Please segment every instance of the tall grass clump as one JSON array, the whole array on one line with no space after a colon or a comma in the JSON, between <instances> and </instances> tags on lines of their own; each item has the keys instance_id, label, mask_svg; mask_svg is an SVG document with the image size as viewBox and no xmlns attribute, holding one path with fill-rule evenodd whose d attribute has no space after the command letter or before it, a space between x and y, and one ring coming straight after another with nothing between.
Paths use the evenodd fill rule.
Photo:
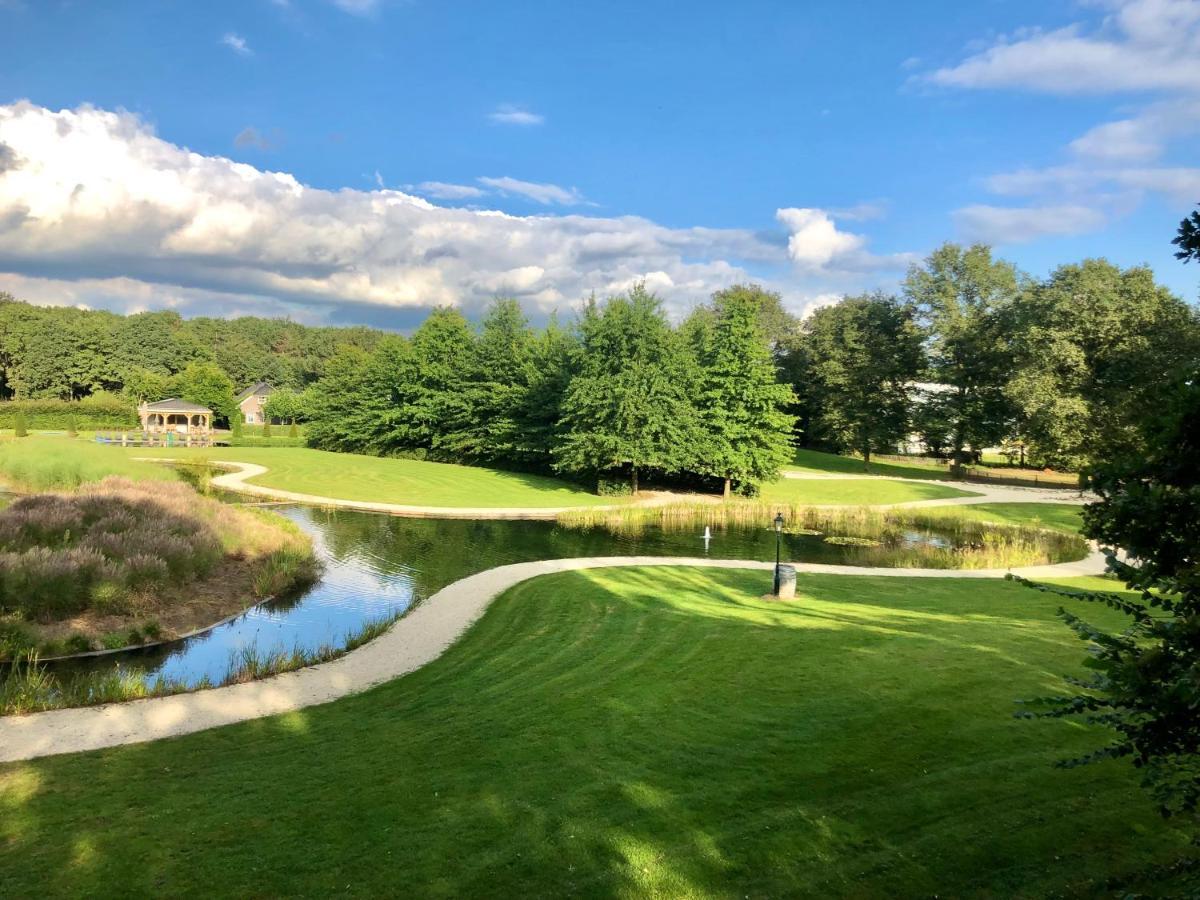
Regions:
<instances>
[{"instance_id":1,"label":"tall grass clump","mask_svg":"<svg viewBox=\"0 0 1200 900\"><path fill-rule=\"evenodd\" d=\"M115 449L68 438L40 438L0 443L0 478L15 488L30 491L73 489L87 483L97 482L111 476L120 476L135 480L169 481L174 479L173 473L166 467L131 459Z\"/></svg>"},{"instance_id":2,"label":"tall grass clump","mask_svg":"<svg viewBox=\"0 0 1200 900\"><path fill-rule=\"evenodd\" d=\"M558 523L568 528L601 529L620 535L637 535L649 526L669 532L691 531L702 527L755 529L772 527L776 513L784 514L786 532L824 536L828 542L854 547L854 561L866 566L954 569L1004 568L1055 563L1084 558L1089 548L1082 537L1044 528L987 522L939 510L935 515L918 510L881 510L868 507L831 509L747 499L716 504L679 503L653 507L625 507L570 510L559 515Z\"/></svg>"}]
</instances>

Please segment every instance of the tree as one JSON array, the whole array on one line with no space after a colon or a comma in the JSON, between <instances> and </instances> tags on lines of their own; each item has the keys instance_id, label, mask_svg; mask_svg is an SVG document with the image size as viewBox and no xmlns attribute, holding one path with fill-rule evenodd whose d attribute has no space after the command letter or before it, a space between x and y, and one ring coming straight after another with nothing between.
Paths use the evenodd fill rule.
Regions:
<instances>
[{"instance_id":1,"label":"tree","mask_svg":"<svg viewBox=\"0 0 1200 900\"><path fill-rule=\"evenodd\" d=\"M1195 811L1200 797L1200 661L1200 461L1200 368L1155 399L1159 416L1145 421L1142 448L1096 468L1089 481L1101 500L1084 508L1084 533L1109 549L1108 568L1140 596L1132 600L1106 593L1066 594L1046 586L1033 585L1078 600L1101 603L1127 614L1131 626L1118 634L1105 632L1062 608L1058 614L1079 636L1091 643L1090 679L1068 679L1075 692L1031 701L1028 716L1070 717L1103 724L1115 732L1114 740L1087 756L1062 763L1076 765L1106 758L1129 758L1141 772L1143 781L1165 815Z\"/></svg>"},{"instance_id":2,"label":"tree","mask_svg":"<svg viewBox=\"0 0 1200 900\"><path fill-rule=\"evenodd\" d=\"M791 440L795 419L784 410L795 399L790 387L778 382L776 368L760 316L764 308L771 308L762 291L752 286L738 286L713 294L712 315L694 319L690 337L700 368L700 387L697 406L704 439L701 469L722 479L724 496L729 497L733 483L751 487L778 477L779 470L791 458Z\"/></svg>"},{"instance_id":3,"label":"tree","mask_svg":"<svg viewBox=\"0 0 1200 900\"><path fill-rule=\"evenodd\" d=\"M405 338L391 335L371 352L355 347L347 347L327 363L325 376L305 392L309 423L306 440L312 447L347 452L385 453L416 446L417 432L407 408L414 378L411 346Z\"/></svg>"},{"instance_id":4,"label":"tree","mask_svg":"<svg viewBox=\"0 0 1200 900\"><path fill-rule=\"evenodd\" d=\"M949 443L956 461L964 461L963 449L968 446L978 450L1000 441L1007 433L1011 411L1005 391L1011 367L1005 312L1017 295L1022 279L1010 263L993 259L989 247L977 244L965 249L949 242L933 252L922 266L911 266L904 284L905 295L917 309L928 338L930 378L948 388L942 401L951 426Z\"/></svg>"},{"instance_id":5,"label":"tree","mask_svg":"<svg viewBox=\"0 0 1200 900\"><path fill-rule=\"evenodd\" d=\"M529 389L531 334L525 317L517 300L497 298L490 306L484 318L479 336L473 341L468 359L461 374L461 404L453 408L453 417L440 444L441 448L465 459L497 462L516 461L523 455L521 448L524 443L519 415Z\"/></svg>"},{"instance_id":6,"label":"tree","mask_svg":"<svg viewBox=\"0 0 1200 900\"><path fill-rule=\"evenodd\" d=\"M1194 260L1200 261L1200 210L1195 210L1187 217L1181 221L1176 237L1171 242L1180 249L1175 253L1176 258L1186 262Z\"/></svg>"},{"instance_id":7,"label":"tree","mask_svg":"<svg viewBox=\"0 0 1200 900\"><path fill-rule=\"evenodd\" d=\"M275 419L293 424L299 419L304 419L306 415L303 405L303 395L289 388L281 388L273 391L269 394L264 405L264 414L267 419Z\"/></svg>"},{"instance_id":8,"label":"tree","mask_svg":"<svg viewBox=\"0 0 1200 900\"><path fill-rule=\"evenodd\" d=\"M178 391L181 399L213 409L214 418L229 421L236 415L237 409L234 399L234 388L232 380L215 363L205 362L192 362L176 378Z\"/></svg>"},{"instance_id":9,"label":"tree","mask_svg":"<svg viewBox=\"0 0 1200 900\"><path fill-rule=\"evenodd\" d=\"M525 367L526 389L519 405L514 413L521 440L515 451L517 461L549 468L562 414L562 407L572 375L572 366L579 348L576 336L560 326L556 317L552 314L545 328L531 338Z\"/></svg>"},{"instance_id":10,"label":"tree","mask_svg":"<svg viewBox=\"0 0 1200 900\"><path fill-rule=\"evenodd\" d=\"M651 469L673 474L696 466L700 438L697 413L693 403L697 375L688 355L666 322L659 299L638 284L625 295L612 297L601 305L592 300L585 309L580 326L581 347L574 365L575 371L563 403L562 433L555 449L555 469L575 473L627 471L633 493L638 491L640 472Z\"/></svg>"},{"instance_id":11,"label":"tree","mask_svg":"<svg viewBox=\"0 0 1200 900\"><path fill-rule=\"evenodd\" d=\"M1122 270L1101 258L1059 267L1045 282L1028 288L1010 310L1016 366L1006 389L1017 414L1019 431L1039 463L1073 470L1138 448L1142 439L1137 423L1148 414L1155 414L1154 395L1200 355L1200 319L1192 308L1157 284L1149 267Z\"/></svg>"},{"instance_id":12,"label":"tree","mask_svg":"<svg viewBox=\"0 0 1200 900\"><path fill-rule=\"evenodd\" d=\"M411 365L400 373L404 380L401 391L409 398L400 413L408 419L405 429L409 446L441 450L453 450L453 424L463 421L467 407L463 387L471 362L474 340L471 328L461 312L451 307L441 307L434 310L414 333L411 340Z\"/></svg>"},{"instance_id":13,"label":"tree","mask_svg":"<svg viewBox=\"0 0 1200 900\"><path fill-rule=\"evenodd\" d=\"M913 308L888 295L880 293L845 298L837 304L816 311L806 323L807 343L811 360L810 371L820 398L817 416L819 428L842 446L859 452L868 468L872 452L891 448L908 433L912 384L922 367L921 334L915 321Z\"/></svg>"}]
</instances>

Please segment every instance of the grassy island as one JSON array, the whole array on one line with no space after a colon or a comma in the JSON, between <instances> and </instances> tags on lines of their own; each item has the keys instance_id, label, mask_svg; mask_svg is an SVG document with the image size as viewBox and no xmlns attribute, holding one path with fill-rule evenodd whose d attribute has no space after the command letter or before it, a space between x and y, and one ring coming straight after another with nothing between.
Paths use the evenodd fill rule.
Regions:
<instances>
[{"instance_id":1,"label":"grassy island","mask_svg":"<svg viewBox=\"0 0 1200 900\"><path fill-rule=\"evenodd\" d=\"M266 597L273 596L314 578L317 566L309 540L286 519L261 511L229 506L199 495L183 482L138 482L112 476L72 492L42 493L19 498L0 513L0 660L35 651L45 657L116 648L175 637L211 624Z\"/></svg>"}]
</instances>

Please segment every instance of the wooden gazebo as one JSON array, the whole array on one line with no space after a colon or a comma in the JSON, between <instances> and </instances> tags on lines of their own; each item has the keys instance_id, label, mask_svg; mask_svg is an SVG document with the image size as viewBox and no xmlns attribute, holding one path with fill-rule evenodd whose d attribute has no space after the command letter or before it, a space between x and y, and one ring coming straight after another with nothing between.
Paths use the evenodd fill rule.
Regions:
<instances>
[{"instance_id":1,"label":"wooden gazebo","mask_svg":"<svg viewBox=\"0 0 1200 900\"><path fill-rule=\"evenodd\" d=\"M211 437L213 412L210 408L183 400L173 398L150 403L143 402L138 408L142 431L150 435L172 434L187 437Z\"/></svg>"}]
</instances>

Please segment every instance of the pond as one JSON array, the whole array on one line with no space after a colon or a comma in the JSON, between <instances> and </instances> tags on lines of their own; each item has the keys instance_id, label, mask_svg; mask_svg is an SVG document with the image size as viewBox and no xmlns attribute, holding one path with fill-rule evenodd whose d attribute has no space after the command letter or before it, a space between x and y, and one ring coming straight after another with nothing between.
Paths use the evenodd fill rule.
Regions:
<instances>
[{"instance_id":1,"label":"pond","mask_svg":"<svg viewBox=\"0 0 1200 900\"><path fill-rule=\"evenodd\" d=\"M640 555L722 558L773 561L776 535L769 529L715 528L708 546L697 531L668 533L650 526L637 535L614 534L602 529L580 530L540 521L485 521L401 518L362 512L296 506L273 507L309 534L325 567L321 581L300 595L263 603L201 635L164 645L114 654L48 663L60 675L132 665L145 670L148 682L160 676L194 685L206 678L219 683L229 670L234 655L251 646L263 653L344 645L345 638L370 621L392 616L462 577L502 564L545 559L591 556ZM827 544L820 536L784 534L784 560L853 564L862 548ZM945 539L925 534L911 536L914 541L945 543ZM768 590L770 575L764 572L764 590Z\"/></svg>"}]
</instances>

